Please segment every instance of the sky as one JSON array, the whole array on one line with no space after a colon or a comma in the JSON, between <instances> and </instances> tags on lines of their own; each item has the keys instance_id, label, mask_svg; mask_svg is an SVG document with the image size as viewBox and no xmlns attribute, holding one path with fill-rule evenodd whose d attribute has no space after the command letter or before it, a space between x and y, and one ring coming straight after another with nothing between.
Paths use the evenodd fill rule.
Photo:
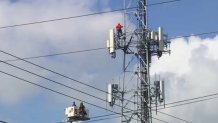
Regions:
<instances>
[{"instance_id":1,"label":"sky","mask_svg":"<svg viewBox=\"0 0 218 123\"><path fill-rule=\"evenodd\" d=\"M118 22L122 22L123 18L122 12L113 12L115 13L104 14L86 17L53 22L12 28L0 29L0 49L20 57L25 57L43 55L64 52L106 47L106 43L109 29L114 28ZM216 93L218 89L218 79L217 75L218 71L218 35L212 34L213 35L195 36L173 39L171 46L171 54L163 56L159 59L153 57L151 67L151 76L153 80L156 72L166 83L166 103ZM9 123L56 123L65 120L64 109L72 104L75 100L51 92L6 75L0 73L0 119ZM123 7L123 0L21 0L0 0L0 27L17 24L66 17L111 10L118 9ZM182 0L178 2L148 7L148 25L149 29L156 30L161 25L169 37L197 34L199 33L217 31L217 27L218 17L216 13L218 10L218 0ZM106 85L111 82L117 83L122 76L122 52L117 51L117 58L112 60L106 48L102 50L51 57L31 59L29 61L88 84L101 89L106 90ZM217 123L218 109L216 105L218 100L216 99L206 101L188 105L161 110L161 111L184 119L196 123ZM119 108L109 108L104 102L61 86L52 83L48 81L5 64L1 62L0 67L1 71L7 72L30 81L53 89L80 99L114 111L119 112ZM8 62L9 63L53 80L80 90L104 99L106 98L106 94L87 87L65 78L21 61ZM86 106L90 111L90 117L98 116L112 113L86 104ZM174 118L161 114L153 114L154 117L173 123L184 123ZM0 60L5 60L14 59L13 57L0 53ZM113 120L98 121L97 123L120 122L120 119L111 119ZM127 84L129 88L137 86L134 80ZM163 0L149 0L149 4L165 1ZM128 0L128 6L134 6L134 0ZM134 28L134 25L129 17L128 23ZM136 64L132 63L130 69L134 70ZM127 81L131 78L132 74L127 74ZM154 121L154 123L160 123L160 121ZM80 100L75 102L79 104Z\"/></svg>"}]
</instances>

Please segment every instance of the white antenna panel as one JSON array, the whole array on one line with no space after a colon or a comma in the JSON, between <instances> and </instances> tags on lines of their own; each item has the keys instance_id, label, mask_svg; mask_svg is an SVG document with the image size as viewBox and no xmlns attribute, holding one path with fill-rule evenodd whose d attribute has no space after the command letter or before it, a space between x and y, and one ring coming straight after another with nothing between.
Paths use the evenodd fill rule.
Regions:
<instances>
[{"instance_id":1,"label":"white antenna panel","mask_svg":"<svg viewBox=\"0 0 218 123\"><path fill-rule=\"evenodd\" d=\"M150 37L151 35L151 40L154 40L155 38L155 34L154 33L156 32L152 31L151 30Z\"/></svg>"},{"instance_id":2,"label":"white antenna panel","mask_svg":"<svg viewBox=\"0 0 218 123\"><path fill-rule=\"evenodd\" d=\"M108 97L107 101L111 104L113 102L112 95L112 84L108 84L108 90L107 99Z\"/></svg>"},{"instance_id":3,"label":"white antenna panel","mask_svg":"<svg viewBox=\"0 0 218 123\"><path fill-rule=\"evenodd\" d=\"M112 54L115 52L115 38L114 33L115 35L114 30L115 29L111 29L109 33L109 53Z\"/></svg>"},{"instance_id":4,"label":"white antenna panel","mask_svg":"<svg viewBox=\"0 0 218 123\"><path fill-rule=\"evenodd\" d=\"M160 91L160 99L159 97L161 103L162 102L164 101L164 81L160 81L159 83Z\"/></svg>"},{"instance_id":5,"label":"white antenna panel","mask_svg":"<svg viewBox=\"0 0 218 123\"><path fill-rule=\"evenodd\" d=\"M164 49L164 38L163 33L164 35L163 30L163 28L161 27L158 28L158 32L159 46L159 51L163 51Z\"/></svg>"},{"instance_id":6,"label":"white antenna panel","mask_svg":"<svg viewBox=\"0 0 218 123\"><path fill-rule=\"evenodd\" d=\"M109 50L110 47L110 43L108 39L107 41L107 47Z\"/></svg>"},{"instance_id":7,"label":"white antenna panel","mask_svg":"<svg viewBox=\"0 0 218 123\"><path fill-rule=\"evenodd\" d=\"M157 41L158 40L158 36L157 32L151 31L150 36L151 36L151 40Z\"/></svg>"}]
</instances>

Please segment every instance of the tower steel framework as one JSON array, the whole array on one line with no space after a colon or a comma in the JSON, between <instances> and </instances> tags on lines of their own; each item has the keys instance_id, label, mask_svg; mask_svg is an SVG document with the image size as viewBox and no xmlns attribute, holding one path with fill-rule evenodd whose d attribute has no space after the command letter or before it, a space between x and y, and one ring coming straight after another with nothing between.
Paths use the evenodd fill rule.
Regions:
<instances>
[{"instance_id":1,"label":"tower steel framework","mask_svg":"<svg viewBox=\"0 0 218 123\"><path fill-rule=\"evenodd\" d=\"M137 60L138 66L136 71L134 72L137 76L137 87L134 91L133 96L137 98L134 101L134 109L130 111L130 110L126 108L127 104L131 104L128 100L124 100L127 98L126 94L130 92L125 90L125 79L123 80L122 87L116 87L119 85L110 85L108 92L110 98L109 99L110 106L114 106L113 105L118 98L121 102L121 115L122 113L121 123L126 122L130 122L134 119L141 123L152 123L152 111L155 110L151 107L156 107L157 111L157 105L164 103L165 105L164 86L164 82L159 80L155 80L151 85L150 78L150 71L151 57L156 55L159 59L164 53L170 53L170 42L168 42L167 37L163 32L163 28L161 27L158 28L158 31L153 31L148 28L147 14L148 12L147 4L147 0L134 0L137 5L137 10L133 14L135 19L134 24L137 27L132 31L127 31L127 18L128 20L131 13L126 11L126 5L128 0L124 0L124 13L123 20L124 26L123 35L120 37L118 37L116 30L112 29L110 30L110 34L109 39L107 43L107 46L112 57L112 58L116 58L116 50L123 50L124 54L124 60L123 65L124 77L125 75L126 69L129 65L126 65L126 55L133 55Z\"/></svg>"}]
</instances>

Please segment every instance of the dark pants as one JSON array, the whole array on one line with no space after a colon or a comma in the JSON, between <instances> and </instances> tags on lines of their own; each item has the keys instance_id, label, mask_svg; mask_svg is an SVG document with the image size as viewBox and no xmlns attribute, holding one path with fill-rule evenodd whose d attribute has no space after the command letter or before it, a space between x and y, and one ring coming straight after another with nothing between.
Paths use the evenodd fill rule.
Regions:
<instances>
[{"instance_id":1,"label":"dark pants","mask_svg":"<svg viewBox=\"0 0 218 123\"><path fill-rule=\"evenodd\" d=\"M122 35L122 29L118 29L117 31L117 35L119 39L120 39L120 38Z\"/></svg>"}]
</instances>

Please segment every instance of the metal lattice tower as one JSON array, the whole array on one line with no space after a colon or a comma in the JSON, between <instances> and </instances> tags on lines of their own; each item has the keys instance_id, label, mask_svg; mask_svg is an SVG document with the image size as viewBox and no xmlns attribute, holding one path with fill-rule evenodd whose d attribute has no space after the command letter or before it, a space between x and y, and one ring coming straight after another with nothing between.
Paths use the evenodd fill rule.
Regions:
<instances>
[{"instance_id":1,"label":"metal lattice tower","mask_svg":"<svg viewBox=\"0 0 218 123\"><path fill-rule=\"evenodd\" d=\"M120 100L122 105L121 112L122 117L121 119L121 123L129 123L134 119L141 123L152 123L152 111L153 111L152 107L156 107L157 111L157 105L163 103L165 104L164 87L164 81L159 80L155 80L153 84L150 81L150 72L151 56L158 56L159 59L164 53L170 53L170 48L169 50L170 43L167 39L167 35L163 34L163 28L161 27L158 28L158 31L151 31L148 27L147 15L148 11L147 6L147 0L135 0L137 6L137 10L133 14L135 19L134 24L137 27L133 30L127 31L126 23L128 18L127 12L129 14L126 10L126 4L128 0L124 0L124 21L123 19L124 26L123 35L120 37L115 29L111 29L108 42L107 41L107 46L112 57L112 58L116 58L116 50L123 50L124 56L123 68L124 74L124 78L127 66L126 63L126 55L132 55L137 58L138 67L135 73L137 76L137 86L134 90L134 92L131 97L134 97L134 109L130 111L128 107L127 111L127 104L131 104L130 100L126 100L126 95L131 91L127 91L124 89L125 85L125 79L123 79L122 87L118 87L118 84L110 84L108 92L109 98L109 103L111 107L115 104L115 100Z\"/></svg>"},{"instance_id":2,"label":"metal lattice tower","mask_svg":"<svg viewBox=\"0 0 218 123\"><path fill-rule=\"evenodd\" d=\"M150 108L149 97L150 97L149 93L150 87L149 77L149 62L150 64L149 57L149 52L147 36L147 0L139 0L138 5L138 12L137 17L138 15L138 34L139 36L137 54L139 55L140 59L139 72L140 82L140 86L139 90L140 93L139 98L140 96L140 101L141 107L139 108L139 112L140 111L138 115L139 115L141 123L150 123L151 113Z\"/></svg>"}]
</instances>

